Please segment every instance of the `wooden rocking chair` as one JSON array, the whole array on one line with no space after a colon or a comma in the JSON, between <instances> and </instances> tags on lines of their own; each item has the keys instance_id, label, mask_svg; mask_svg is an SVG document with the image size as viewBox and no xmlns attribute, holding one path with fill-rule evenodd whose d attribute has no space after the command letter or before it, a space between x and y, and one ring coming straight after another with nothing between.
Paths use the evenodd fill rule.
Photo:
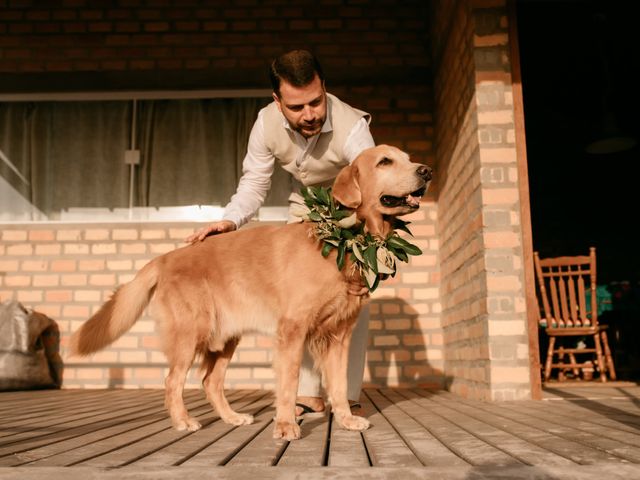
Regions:
<instances>
[{"instance_id":1,"label":"wooden rocking chair","mask_svg":"<svg viewBox=\"0 0 640 480\"><path fill-rule=\"evenodd\" d=\"M596 249L591 246L589 255L540 259L538 252L534 252L534 262L542 308L540 326L544 328L549 340L544 371L544 380L548 382L553 369L559 369L558 380L564 382L567 372L572 372L577 379L582 371L584 380L589 380L593 370L598 371L600 380L606 383L608 375L611 380L616 380L614 364L607 338L607 325L599 325L596 290ZM563 345L559 337L572 337L572 346ZM584 361L578 362L577 356L584 358L584 354L590 354Z\"/></svg>"}]
</instances>

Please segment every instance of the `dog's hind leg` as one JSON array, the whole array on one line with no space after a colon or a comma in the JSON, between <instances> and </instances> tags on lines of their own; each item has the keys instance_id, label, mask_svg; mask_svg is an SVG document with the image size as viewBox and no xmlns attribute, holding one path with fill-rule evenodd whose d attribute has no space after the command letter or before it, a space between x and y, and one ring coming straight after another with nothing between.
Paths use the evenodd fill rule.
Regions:
<instances>
[{"instance_id":1,"label":"dog's hind leg","mask_svg":"<svg viewBox=\"0 0 640 480\"><path fill-rule=\"evenodd\" d=\"M226 370L229 363L239 342L240 338L232 338L225 343L223 350L214 352L208 351L204 354L202 364L205 374L203 380L203 384L207 398L224 422L237 426L241 425L252 424L254 420L252 415L238 413L233 410L228 402L224 392L224 382Z\"/></svg>"},{"instance_id":2,"label":"dog's hind leg","mask_svg":"<svg viewBox=\"0 0 640 480\"><path fill-rule=\"evenodd\" d=\"M165 380L165 405L169 412L174 427L180 431L184 430L195 431L201 428L201 424L195 419L189 415L183 400L183 396L184 384L189 370L195 357L196 347L196 340L195 335L190 335L184 331L179 335L172 335L166 338L170 338L174 341L170 345L165 345L165 352L170 367L169 372Z\"/></svg>"},{"instance_id":3,"label":"dog's hind leg","mask_svg":"<svg viewBox=\"0 0 640 480\"><path fill-rule=\"evenodd\" d=\"M348 326L344 331L339 334L329 342L326 352L320 359L320 366L326 385L326 389L335 419L340 426L348 430L353 430L360 431L365 430L370 426L370 422L366 419L352 414L347 396L347 382L348 356L350 341L353 328Z\"/></svg>"},{"instance_id":4,"label":"dog's hind leg","mask_svg":"<svg viewBox=\"0 0 640 480\"><path fill-rule=\"evenodd\" d=\"M306 335L306 331L300 327L300 323L289 319L281 319L277 333L275 366L276 378L276 413L273 437L277 439L294 440L300 438L300 426L296 423L295 414L295 403L299 380L299 375Z\"/></svg>"},{"instance_id":5,"label":"dog's hind leg","mask_svg":"<svg viewBox=\"0 0 640 480\"><path fill-rule=\"evenodd\" d=\"M188 358L182 358L171 364L169 373L165 380L165 405L170 414L173 426L180 431L184 430L195 431L201 429L201 424L195 419L189 415L183 400L183 395L184 385L188 371L193 361L193 355Z\"/></svg>"}]
</instances>

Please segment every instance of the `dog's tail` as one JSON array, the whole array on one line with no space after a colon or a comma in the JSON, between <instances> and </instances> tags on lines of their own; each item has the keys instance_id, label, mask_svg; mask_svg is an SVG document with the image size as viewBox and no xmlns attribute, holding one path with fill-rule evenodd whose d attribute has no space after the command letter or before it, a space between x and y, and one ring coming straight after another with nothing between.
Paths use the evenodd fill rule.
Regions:
<instances>
[{"instance_id":1,"label":"dog's tail","mask_svg":"<svg viewBox=\"0 0 640 480\"><path fill-rule=\"evenodd\" d=\"M111 344L132 327L148 305L158 280L158 262L152 261L142 268L132 281L118 288L112 297L87 321L72 335L69 346L71 355L84 356L100 350Z\"/></svg>"}]
</instances>

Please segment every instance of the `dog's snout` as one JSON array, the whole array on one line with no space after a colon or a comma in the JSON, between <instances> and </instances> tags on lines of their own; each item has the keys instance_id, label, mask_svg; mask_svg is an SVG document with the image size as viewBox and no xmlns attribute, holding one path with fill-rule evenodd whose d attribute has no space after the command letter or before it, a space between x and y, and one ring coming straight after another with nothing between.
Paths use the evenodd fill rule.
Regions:
<instances>
[{"instance_id":1,"label":"dog's snout","mask_svg":"<svg viewBox=\"0 0 640 480\"><path fill-rule=\"evenodd\" d=\"M432 169L426 165L422 165L418 167L416 171L417 175L424 179L426 181L427 181L431 180L432 176Z\"/></svg>"}]
</instances>

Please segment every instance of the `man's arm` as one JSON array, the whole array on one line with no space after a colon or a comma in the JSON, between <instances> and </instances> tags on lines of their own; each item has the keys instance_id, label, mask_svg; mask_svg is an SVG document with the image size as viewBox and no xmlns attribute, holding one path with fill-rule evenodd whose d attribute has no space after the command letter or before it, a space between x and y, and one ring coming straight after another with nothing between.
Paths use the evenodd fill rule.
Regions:
<instances>
[{"instance_id":1,"label":"man's arm","mask_svg":"<svg viewBox=\"0 0 640 480\"><path fill-rule=\"evenodd\" d=\"M271 184L271 177L274 170L275 158L265 146L262 112L261 111L253 127L249 139L247 153L243 161L243 174L239 182L236 192L231 198L225 209L222 220L203 227L185 239L186 242L192 243L203 240L210 235L235 230L249 221L263 204Z\"/></svg>"},{"instance_id":2,"label":"man's arm","mask_svg":"<svg viewBox=\"0 0 640 480\"><path fill-rule=\"evenodd\" d=\"M344 154L349 163L353 162L358 155L364 150L375 146L374 140L369 129L369 122L367 117L363 117L353 126L346 140L344 148Z\"/></svg>"}]
</instances>

